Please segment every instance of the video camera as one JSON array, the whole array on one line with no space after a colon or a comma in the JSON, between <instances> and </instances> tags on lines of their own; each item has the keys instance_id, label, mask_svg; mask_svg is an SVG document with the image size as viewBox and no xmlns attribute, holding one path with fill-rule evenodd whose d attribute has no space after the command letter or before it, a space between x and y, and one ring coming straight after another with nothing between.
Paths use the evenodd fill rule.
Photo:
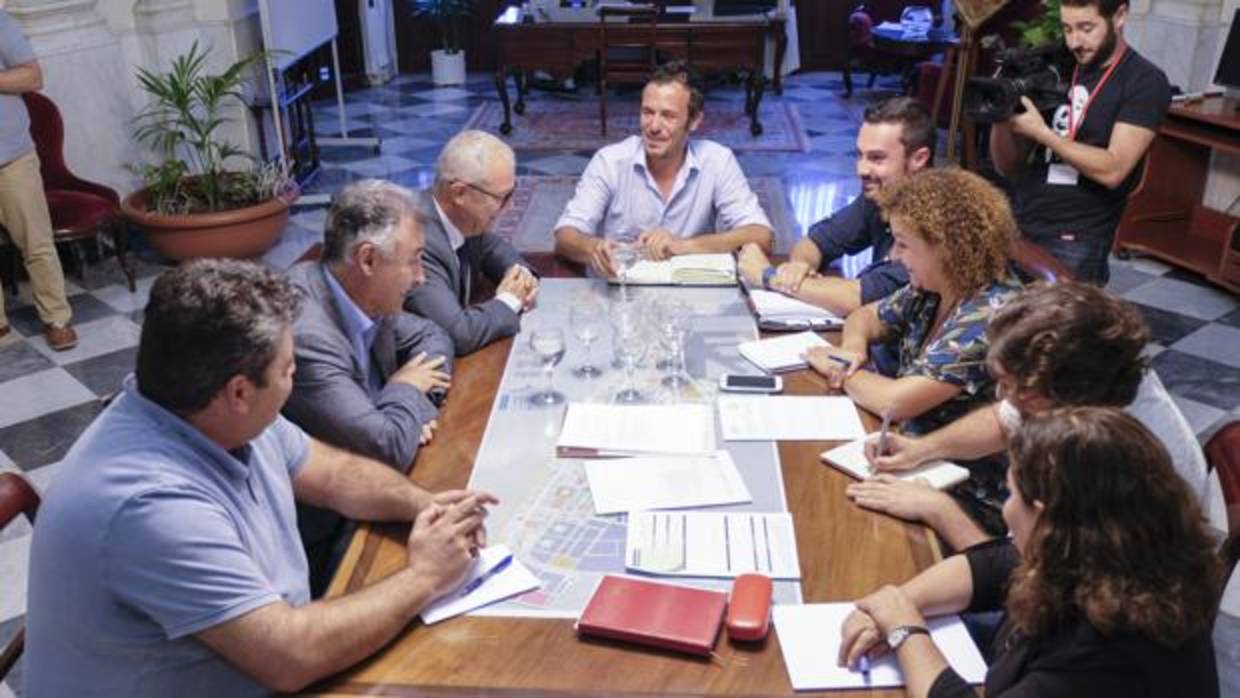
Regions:
<instances>
[{"instance_id":1,"label":"video camera","mask_svg":"<svg viewBox=\"0 0 1240 698\"><path fill-rule=\"evenodd\" d=\"M977 77L969 79L965 88L963 110L968 117L979 123L993 123L1006 120L1015 113L1022 113L1024 109L1020 96L1028 96L1040 112L1048 114L1065 102L1070 88L1062 79L1071 63L1071 55L1061 45L1053 44L1038 47L1002 49L998 52L995 60L997 67L994 77Z\"/></svg>"}]
</instances>

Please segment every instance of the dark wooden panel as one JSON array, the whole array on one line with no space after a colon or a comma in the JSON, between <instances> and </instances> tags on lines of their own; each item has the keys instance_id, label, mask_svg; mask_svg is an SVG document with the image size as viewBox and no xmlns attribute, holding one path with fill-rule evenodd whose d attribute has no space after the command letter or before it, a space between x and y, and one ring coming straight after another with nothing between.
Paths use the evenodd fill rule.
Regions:
<instances>
[{"instance_id":1,"label":"dark wooden panel","mask_svg":"<svg viewBox=\"0 0 1240 698\"><path fill-rule=\"evenodd\" d=\"M430 51L440 48L440 39L438 30L434 23L422 18L415 18L412 14L408 0L394 0L397 50L401 72L411 72L430 71ZM471 71L493 71L495 67L496 52L491 26L495 19L506 6L520 4L504 0L473 0L474 11L467 24L465 35L465 45L467 69Z\"/></svg>"},{"instance_id":2,"label":"dark wooden panel","mask_svg":"<svg viewBox=\"0 0 1240 698\"><path fill-rule=\"evenodd\" d=\"M847 18L858 0L803 0L796 4L801 71L842 70L846 56L848 36Z\"/></svg>"}]
</instances>

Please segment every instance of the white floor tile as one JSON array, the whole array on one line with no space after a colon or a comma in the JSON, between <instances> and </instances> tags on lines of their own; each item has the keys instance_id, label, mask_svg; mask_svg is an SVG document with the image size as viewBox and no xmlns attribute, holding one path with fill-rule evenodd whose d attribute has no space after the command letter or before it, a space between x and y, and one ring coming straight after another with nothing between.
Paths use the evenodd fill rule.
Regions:
<instances>
[{"instance_id":1,"label":"white floor tile","mask_svg":"<svg viewBox=\"0 0 1240 698\"><path fill-rule=\"evenodd\" d=\"M1209 324L1202 327L1171 345L1173 349L1236 367L1240 369L1240 329L1220 324Z\"/></svg>"},{"instance_id":2,"label":"white floor tile","mask_svg":"<svg viewBox=\"0 0 1240 698\"><path fill-rule=\"evenodd\" d=\"M1115 265L1126 265L1136 270L1155 275L1160 276L1172 270L1171 266L1154 258L1138 256L1134 256L1127 260L1120 260L1112 255L1110 258L1110 264Z\"/></svg>"},{"instance_id":3,"label":"white floor tile","mask_svg":"<svg viewBox=\"0 0 1240 698\"><path fill-rule=\"evenodd\" d=\"M0 429L53 412L98 399L93 393L62 368L52 368L5 382L0 388L4 398L0 402Z\"/></svg>"},{"instance_id":4,"label":"white floor tile","mask_svg":"<svg viewBox=\"0 0 1240 698\"><path fill-rule=\"evenodd\" d=\"M1186 398L1172 395L1174 401L1189 423L1195 434L1201 437L1226 413L1221 409Z\"/></svg>"},{"instance_id":5,"label":"white floor tile","mask_svg":"<svg viewBox=\"0 0 1240 698\"><path fill-rule=\"evenodd\" d=\"M1144 284L1135 289L1124 294L1125 298L1161 309L1205 320L1213 320L1240 306L1240 301L1226 292L1173 279L1159 278Z\"/></svg>"},{"instance_id":6,"label":"white floor tile","mask_svg":"<svg viewBox=\"0 0 1240 698\"><path fill-rule=\"evenodd\" d=\"M393 155L385 155L375 158L369 159L348 165L345 169L365 177L384 177L407 170L418 164L409 159Z\"/></svg>"},{"instance_id":7,"label":"white floor tile","mask_svg":"<svg viewBox=\"0 0 1240 698\"><path fill-rule=\"evenodd\" d=\"M144 309L149 298L150 289L156 278L152 276L137 280L135 285L136 291L130 292L126 284L116 284L107 286L92 292L94 296L119 312L127 313Z\"/></svg>"},{"instance_id":8,"label":"white floor tile","mask_svg":"<svg viewBox=\"0 0 1240 698\"><path fill-rule=\"evenodd\" d=\"M33 347L59 365L65 365L138 345L140 334L140 327L126 317L117 315L73 326L79 338L79 344L71 350L58 352L50 349L42 339L37 339L31 342Z\"/></svg>"},{"instance_id":9,"label":"white floor tile","mask_svg":"<svg viewBox=\"0 0 1240 698\"><path fill-rule=\"evenodd\" d=\"M0 579L4 579L4 593L0 595L0 623L25 614L29 556L32 536L23 537L0 543Z\"/></svg>"}]
</instances>

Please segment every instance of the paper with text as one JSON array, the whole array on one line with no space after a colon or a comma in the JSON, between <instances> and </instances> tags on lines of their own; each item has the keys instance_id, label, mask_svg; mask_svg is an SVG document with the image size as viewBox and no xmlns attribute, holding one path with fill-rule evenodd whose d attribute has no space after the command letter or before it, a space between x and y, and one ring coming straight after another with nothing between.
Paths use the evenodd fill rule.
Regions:
<instances>
[{"instance_id":1,"label":"paper with text","mask_svg":"<svg viewBox=\"0 0 1240 698\"><path fill-rule=\"evenodd\" d=\"M569 403L556 447L564 455L581 457L649 453L691 455L714 454L716 443L713 411L709 405L691 404L630 406L589 403Z\"/></svg>"},{"instance_id":2,"label":"paper with text","mask_svg":"<svg viewBox=\"0 0 1240 698\"><path fill-rule=\"evenodd\" d=\"M710 456L654 456L584 461L596 514L611 514L639 510L690 508L751 502L751 496L728 451L721 450Z\"/></svg>"},{"instance_id":3,"label":"paper with text","mask_svg":"<svg viewBox=\"0 0 1240 698\"><path fill-rule=\"evenodd\" d=\"M773 609L773 619L787 671L794 690L824 690L854 688L887 688L903 686L904 680L895 656L888 654L871 662L869 677L851 668L837 666L837 657L842 643L841 630L845 620L854 607L851 602L798 605L776 605ZM934 643L955 671L968 683L981 684L985 678L987 666L959 617L953 615L931 619L927 622Z\"/></svg>"},{"instance_id":4,"label":"paper with text","mask_svg":"<svg viewBox=\"0 0 1240 698\"><path fill-rule=\"evenodd\" d=\"M792 517L787 513L696 512L633 512L629 513L626 543L626 565L628 569L663 575L706 577L731 577L750 572L762 573L774 579L800 579L800 573Z\"/></svg>"},{"instance_id":5,"label":"paper with text","mask_svg":"<svg viewBox=\"0 0 1240 698\"><path fill-rule=\"evenodd\" d=\"M540 583L537 577L518 560L513 559L507 568L484 581L478 588L463 596L457 591L451 592L431 603L421 614L424 623L429 625L538 588ZM512 554L508 547L502 544L488 547L480 551L470 572L457 589L464 588L471 582L495 567L503 558Z\"/></svg>"},{"instance_id":6,"label":"paper with text","mask_svg":"<svg viewBox=\"0 0 1240 698\"><path fill-rule=\"evenodd\" d=\"M855 405L849 398L841 396L720 396L717 401L723 438L728 441L779 440L851 440L864 437L865 431Z\"/></svg>"}]
</instances>

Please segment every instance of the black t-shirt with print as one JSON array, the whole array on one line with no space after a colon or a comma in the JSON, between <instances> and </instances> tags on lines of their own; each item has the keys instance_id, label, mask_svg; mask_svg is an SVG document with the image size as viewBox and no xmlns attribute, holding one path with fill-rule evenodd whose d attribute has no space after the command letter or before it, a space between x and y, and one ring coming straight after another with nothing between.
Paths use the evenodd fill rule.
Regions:
<instances>
[{"instance_id":1,"label":"black t-shirt with print","mask_svg":"<svg viewBox=\"0 0 1240 698\"><path fill-rule=\"evenodd\" d=\"M1139 162L1120 187L1110 189L1080 174L1076 186L1048 183L1047 149L1038 146L1033 154L1034 162L1017 175L1010 188L1015 216L1022 231L1033 238L1067 232L1094 233L1111 236L1120 219L1127 197L1140 178L1142 167ZM1107 148L1115 123L1122 122L1156 131L1170 105L1170 88L1165 73L1129 47L1086 111L1086 116L1077 133L1076 142ZM1067 135L1069 106L1073 105L1077 114L1104 74L1104 69L1080 67L1077 85L1068 102L1057 109L1050 125L1060 135Z\"/></svg>"}]
</instances>

